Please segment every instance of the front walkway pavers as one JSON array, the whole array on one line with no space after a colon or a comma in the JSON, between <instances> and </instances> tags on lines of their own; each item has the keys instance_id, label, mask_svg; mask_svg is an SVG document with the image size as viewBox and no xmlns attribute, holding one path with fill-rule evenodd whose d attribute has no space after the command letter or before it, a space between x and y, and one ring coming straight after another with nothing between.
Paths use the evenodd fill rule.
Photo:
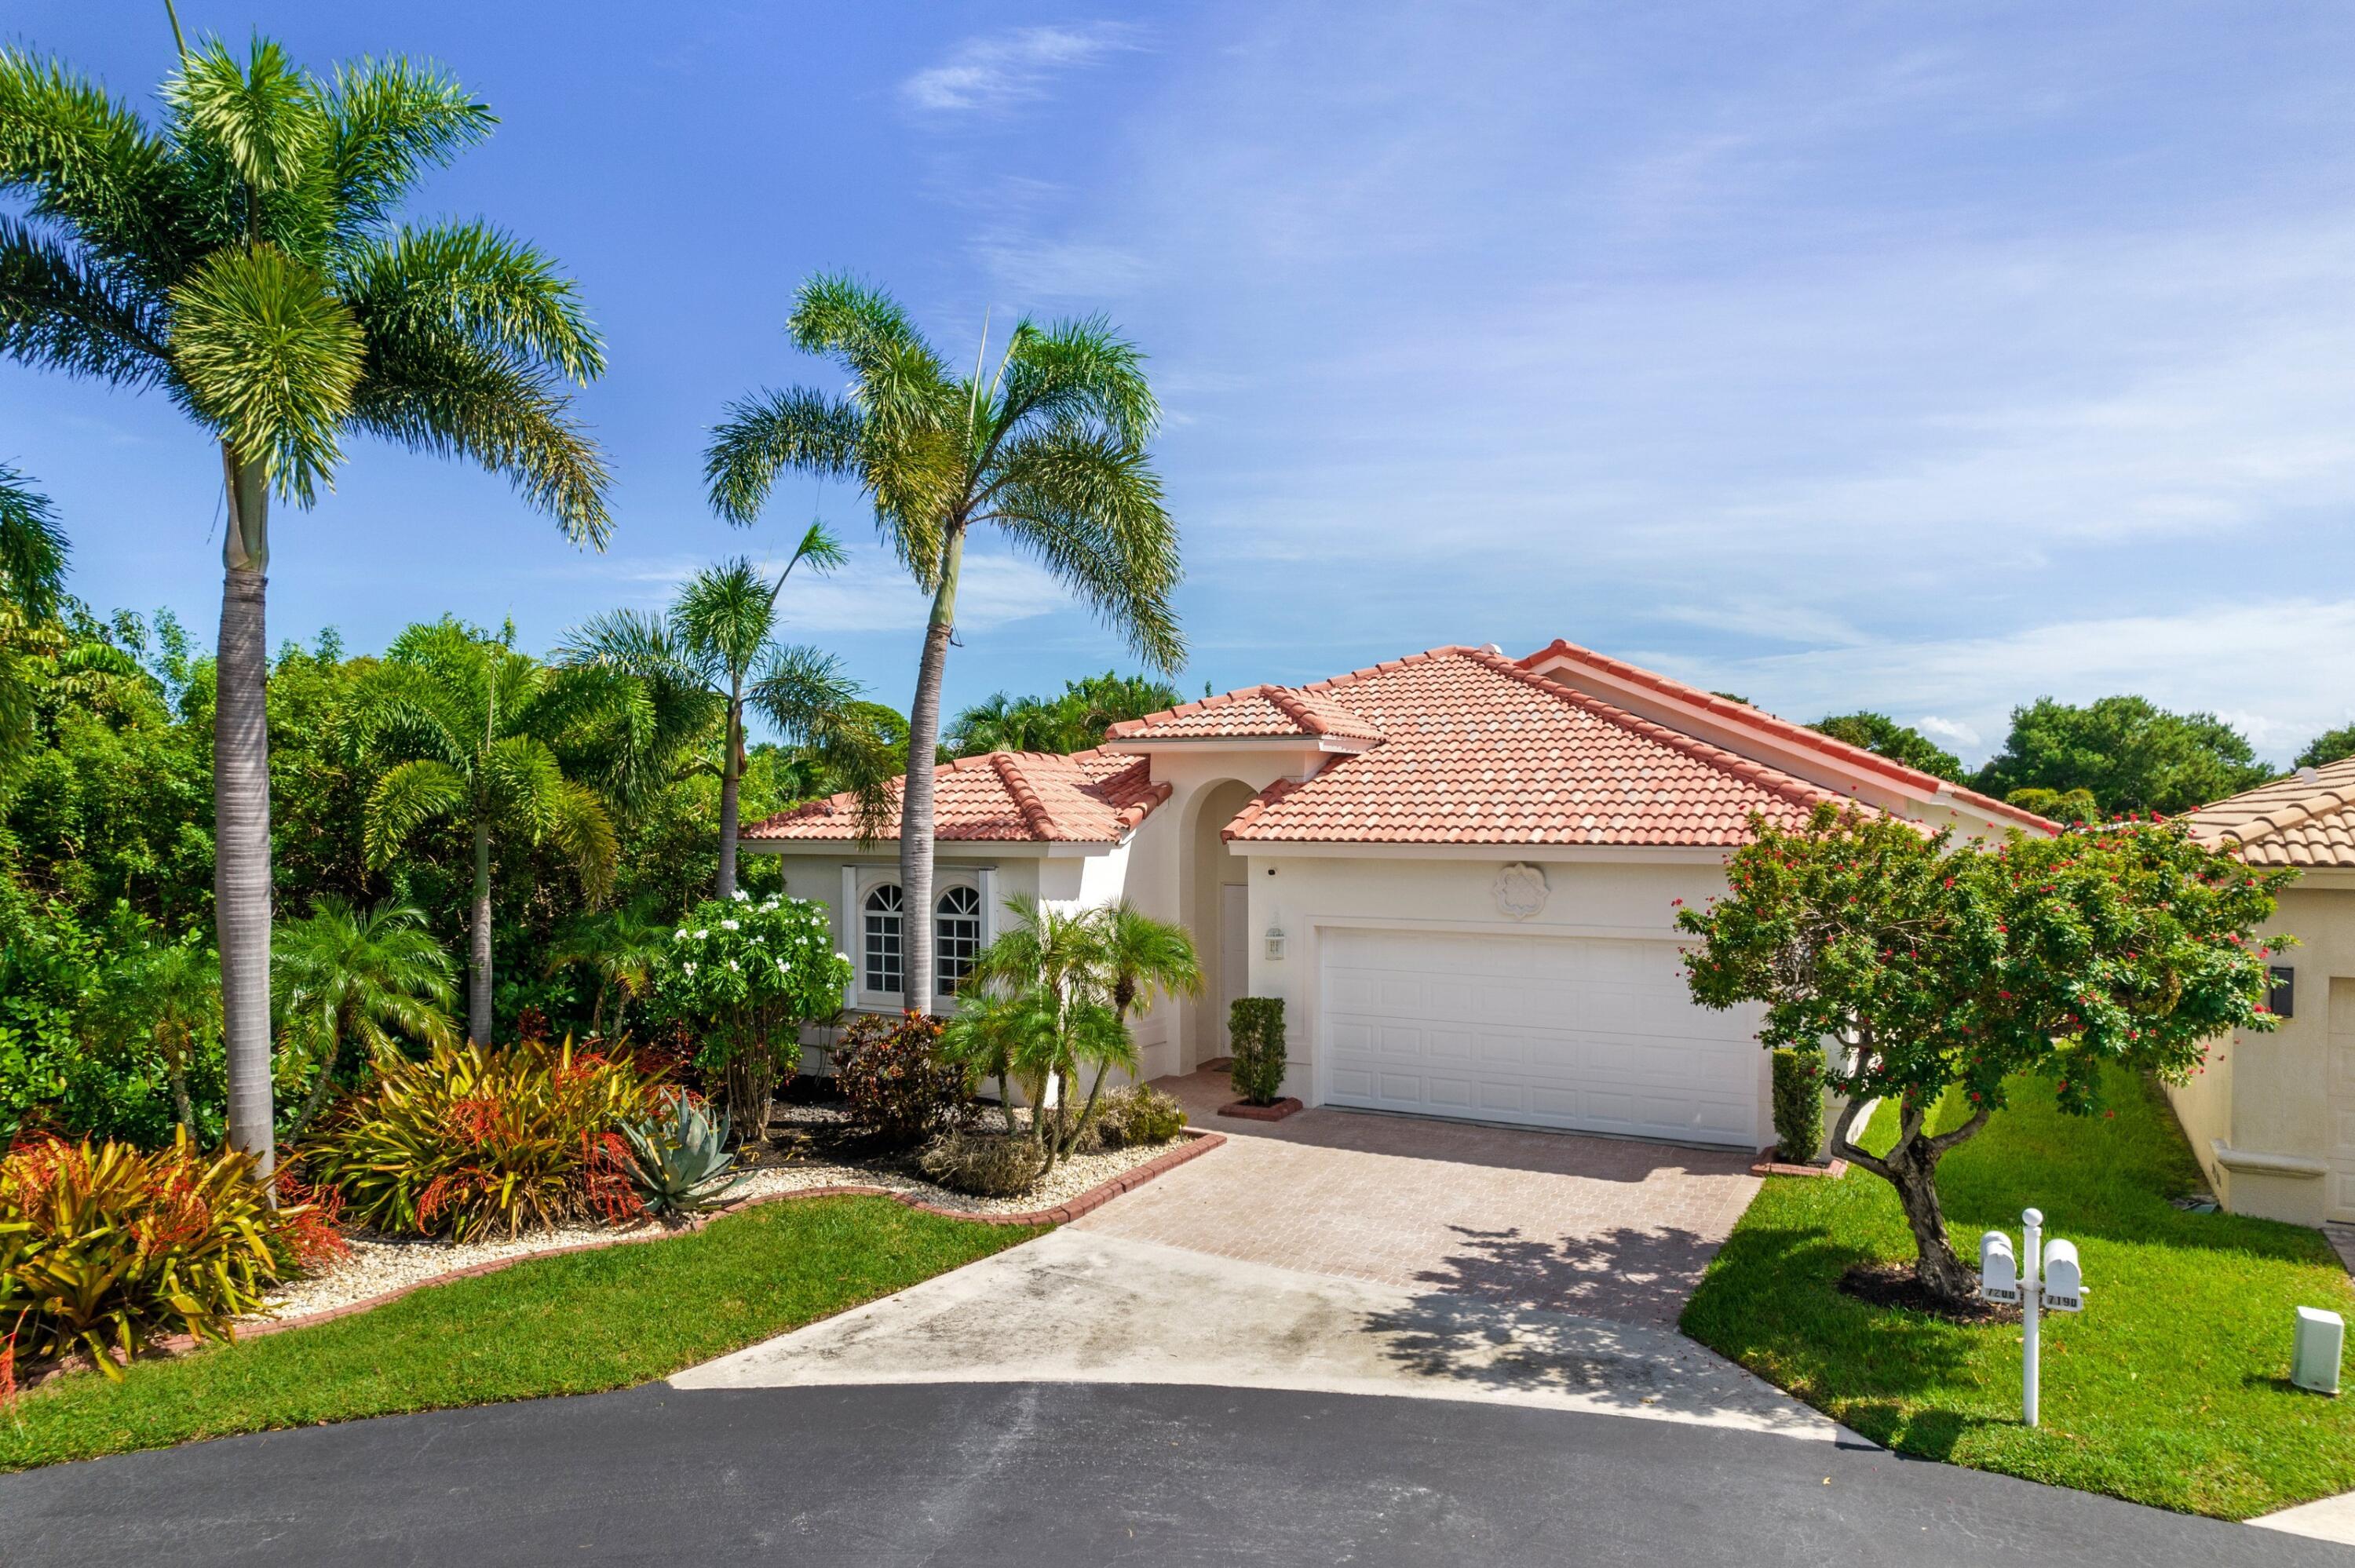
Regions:
<instances>
[{"instance_id":1,"label":"front walkway pavers","mask_svg":"<svg viewBox=\"0 0 2355 1568\"><path fill-rule=\"evenodd\" d=\"M1836 1425L1667 1328L1538 1310L1449 1292L1400 1287L1229 1259L1073 1226L880 1300L673 1377L674 1388L698 1390L829 1384L1064 1382L1213 1385L1486 1401L1648 1417L1828 1440L1845 1436Z\"/></svg>"}]
</instances>

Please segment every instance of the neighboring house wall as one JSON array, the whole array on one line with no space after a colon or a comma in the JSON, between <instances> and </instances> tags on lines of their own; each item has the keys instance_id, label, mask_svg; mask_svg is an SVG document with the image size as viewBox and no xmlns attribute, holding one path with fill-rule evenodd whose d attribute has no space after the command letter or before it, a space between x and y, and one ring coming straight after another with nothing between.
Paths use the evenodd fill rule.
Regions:
<instances>
[{"instance_id":1,"label":"neighboring house wall","mask_svg":"<svg viewBox=\"0 0 2355 1568\"><path fill-rule=\"evenodd\" d=\"M2294 1013L2271 1033L2238 1033L2212 1052L2206 1072L2169 1095L2220 1202L2232 1211L2308 1224L2355 1218L2355 874L2315 871L2281 894L2278 915L2265 929L2296 935L2301 943L2278 957L2296 975Z\"/></svg>"}]
</instances>

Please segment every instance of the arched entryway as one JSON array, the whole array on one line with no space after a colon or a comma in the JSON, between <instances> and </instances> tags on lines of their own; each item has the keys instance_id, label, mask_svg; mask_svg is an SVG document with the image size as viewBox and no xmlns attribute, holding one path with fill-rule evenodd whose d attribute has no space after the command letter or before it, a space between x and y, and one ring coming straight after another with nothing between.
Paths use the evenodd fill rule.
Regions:
<instances>
[{"instance_id":1,"label":"arched entryway","mask_svg":"<svg viewBox=\"0 0 2355 1568\"><path fill-rule=\"evenodd\" d=\"M1182 920L1195 941L1206 984L1200 1000L1186 1008L1180 1066L1188 1072L1227 1052L1227 1021L1231 1000L1248 993L1247 861L1230 853L1220 832L1257 792L1247 783L1231 779L1204 788L1195 797L1182 874Z\"/></svg>"}]
</instances>

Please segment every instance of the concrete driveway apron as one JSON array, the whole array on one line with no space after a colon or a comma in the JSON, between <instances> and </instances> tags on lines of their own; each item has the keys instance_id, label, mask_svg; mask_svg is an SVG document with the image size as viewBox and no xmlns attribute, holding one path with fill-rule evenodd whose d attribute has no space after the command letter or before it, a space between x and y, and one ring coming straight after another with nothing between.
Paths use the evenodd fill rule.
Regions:
<instances>
[{"instance_id":1,"label":"concrete driveway apron","mask_svg":"<svg viewBox=\"0 0 2355 1568\"><path fill-rule=\"evenodd\" d=\"M673 1378L678 1389L969 1382L1065 1382L1199 1384L1508 1402L1859 1442L1834 1424L1673 1330L1677 1312L1758 1185L1742 1154L1353 1112L1310 1110L1276 1124L1243 1123L1212 1115L1223 1081L1199 1075L1164 1082L1229 1143L1042 1239Z\"/></svg>"}]
</instances>

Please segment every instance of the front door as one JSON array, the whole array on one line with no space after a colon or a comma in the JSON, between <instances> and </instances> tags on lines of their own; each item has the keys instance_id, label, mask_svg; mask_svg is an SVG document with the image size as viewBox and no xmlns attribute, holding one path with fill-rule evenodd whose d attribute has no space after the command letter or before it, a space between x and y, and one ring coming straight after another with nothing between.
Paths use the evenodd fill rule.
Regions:
<instances>
[{"instance_id":1,"label":"front door","mask_svg":"<svg viewBox=\"0 0 2355 1568\"><path fill-rule=\"evenodd\" d=\"M1212 1022L1215 1055L1225 1056L1231 1050L1229 1025L1232 1001L1248 995L1249 916L1247 885L1229 885L1220 887L1219 941L1218 1012Z\"/></svg>"}]
</instances>

